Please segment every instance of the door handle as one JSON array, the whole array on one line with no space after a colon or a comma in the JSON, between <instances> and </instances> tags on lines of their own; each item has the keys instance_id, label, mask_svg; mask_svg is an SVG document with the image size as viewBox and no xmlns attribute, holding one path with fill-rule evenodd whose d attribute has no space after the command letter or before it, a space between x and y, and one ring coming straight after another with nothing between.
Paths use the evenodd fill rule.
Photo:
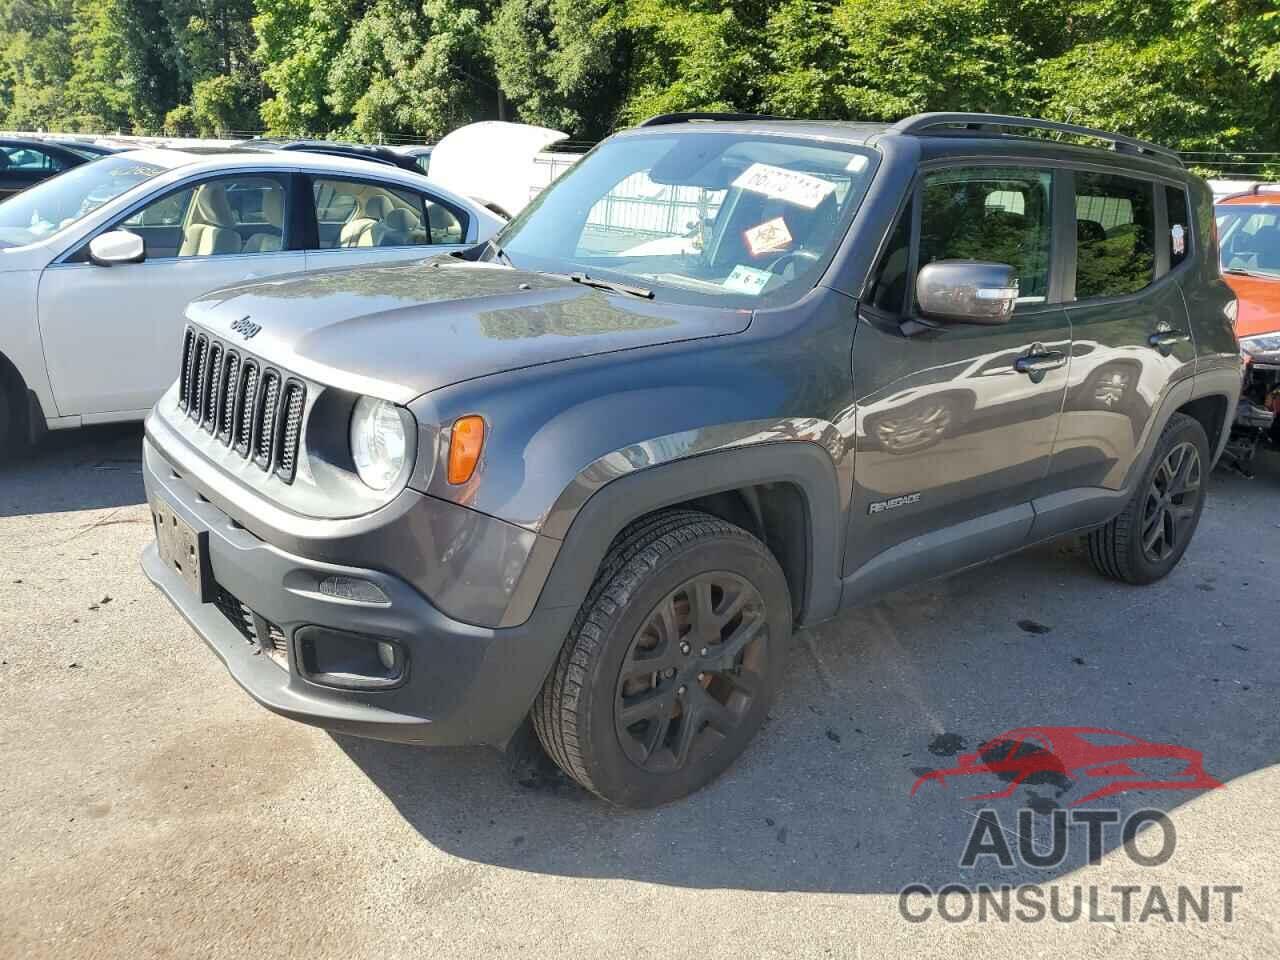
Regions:
<instances>
[{"instance_id":1,"label":"door handle","mask_svg":"<svg viewBox=\"0 0 1280 960\"><path fill-rule=\"evenodd\" d=\"M1191 336L1183 330L1165 329L1152 333L1148 338L1148 344L1164 353L1170 351L1174 345L1189 341Z\"/></svg>"},{"instance_id":2,"label":"door handle","mask_svg":"<svg viewBox=\"0 0 1280 960\"><path fill-rule=\"evenodd\" d=\"M1067 355L1059 351L1031 352L1014 360L1014 368L1017 372L1029 375L1033 382L1039 382L1047 372L1064 367L1068 361Z\"/></svg>"}]
</instances>

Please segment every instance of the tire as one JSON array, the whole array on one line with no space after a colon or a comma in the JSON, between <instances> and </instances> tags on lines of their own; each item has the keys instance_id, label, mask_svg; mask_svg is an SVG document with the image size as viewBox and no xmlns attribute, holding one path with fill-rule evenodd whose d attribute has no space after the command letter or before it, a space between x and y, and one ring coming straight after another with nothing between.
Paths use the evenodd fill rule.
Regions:
<instances>
[{"instance_id":1,"label":"tire","mask_svg":"<svg viewBox=\"0 0 1280 960\"><path fill-rule=\"evenodd\" d=\"M606 557L532 709L535 729L547 752L567 775L606 801L626 807L652 807L688 795L715 779L736 759L764 721L784 668L793 625L786 578L769 549L745 530L707 514L673 509L641 519L621 532Z\"/></svg>"},{"instance_id":2,"label":"tire","mask_svg":"<svg viewBox=\"0 0 1280 960\"><path fill-rule=\"evenodd\" d=\"M1088 535L1089 556L1094 567L1106 577L1136 585L1150 584L1166 576L1180 560L1195 533L1205 501L1205 489L1211 458L1207 437L1201 424L1190 416L1175 413L1160 436L1153 456L1133 497L1117 517Z\"/></svg>"},{"instance_id":3,"label":"tire","mask_svg":"<svg viewBox=\"0 0 1280 960\"><path fill-rule=\"evenodd\" d=\"M25 451L24 423L15 404L15 396L18 392L12 388L10 381L0 372L0 465L15 460Z\"/></svg>"}]
</instances>

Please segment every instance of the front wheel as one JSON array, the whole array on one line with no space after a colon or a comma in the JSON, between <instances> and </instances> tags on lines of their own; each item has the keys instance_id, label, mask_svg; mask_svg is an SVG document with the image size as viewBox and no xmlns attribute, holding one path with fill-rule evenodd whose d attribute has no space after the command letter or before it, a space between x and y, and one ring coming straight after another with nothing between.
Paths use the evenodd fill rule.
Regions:
<instances>
[{"instance_id":1,"label":"front wheel","mask_svg":"<svg viewBox=\"0 0 1280 960\"><path fill-rule=\"evenodd\" d=\"M1088 538L1090 558L1095 568L1108 577L1137 585L1149 584L1166 576L1180 560L1196 530L1204 504L1204 487L1210 464L1209 444L1204 429L1198 421L1184 414L1174 414L1157 442L1155 453L1133 497L1119 516L1104 526L1090 533Z\"/></svg>"},{"instance_id":2,"label":"front wheel","mask_svg":"<svg viewBox=\"0 0 1280 960\"><path fill-rule=\"evenodd\" d=\"M735 760L763 723L783 669L792 627L788 586L778 563L765 545L736 525L694 511L666 511L636 522L614 542L533 707L534 728L548 753L569 776L607 801L630 807L650 807L685 796L713 780Z\"/></svg>"}]
</instances>

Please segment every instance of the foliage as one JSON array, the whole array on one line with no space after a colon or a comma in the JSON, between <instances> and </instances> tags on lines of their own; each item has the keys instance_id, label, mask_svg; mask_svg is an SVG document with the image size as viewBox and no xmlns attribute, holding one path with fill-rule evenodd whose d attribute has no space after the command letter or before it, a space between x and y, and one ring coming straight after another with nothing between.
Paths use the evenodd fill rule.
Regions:
<instances>
[{"instance_id":1,"label":"foliage","mask_svg":"<svg viewBox=\"0 0 1280 960\"><path fill-rule=\"evenodd\" d=\"M574 132L579 138L601 138L613 129L623 94L630 49L621 6L608 0L503 0L486 30L487 52L492 61L499 86L521 121Z\"/></svg>"},{"instance_id":2,"label":"foliage","mask_svg":"<svg viewBox=\"0 0 1280 960\"><path fill-rule=\"evenodd\" d=\"M467 121L503 116L563 129L579 139L596 138L653 114L679 110L739 110L792 116L884 120L923 110L982 110L1022 113L1097 125L1199 151L1280 150L1280 4L1275 0L741 0L0 0L0 126L138 131L181 130L205 135L265 127L272 133L433 139Z\"/></svg>"}]
</instances>

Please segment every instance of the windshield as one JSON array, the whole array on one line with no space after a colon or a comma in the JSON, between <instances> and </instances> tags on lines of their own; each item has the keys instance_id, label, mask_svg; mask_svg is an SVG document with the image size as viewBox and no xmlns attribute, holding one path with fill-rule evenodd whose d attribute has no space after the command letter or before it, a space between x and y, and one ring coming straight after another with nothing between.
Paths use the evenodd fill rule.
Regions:
<instances>
[{"instance_id":1,"label":"windshield","mask_svg":"<svg viewBox=\"0 0 1280 960\"><path fill-rule=\"evenodd\" d=\"M110 156L87 163L41 183L7 200L0 204L0 247L20 246L49 237L72 225L103 204L163 172L167 168L124 156Z\"/></svg>"},{"instance_id":2,"label":"windshield","mask_svg":"<svg viewBox=\"0 0 1280 960\"><path fill-rule=\"evenodd\" d=\"M1253 205L1225 204L1215 208L1219 238L1221 266L1224 272L1241 272L1280 279L1280 205L1262 204Z\"/></svg>"},{"instance_id":3,"label":"windshield","mask_svg":"<svg viewBox=\"0 0 1280 960\"><path fill-rule=\"evenodd\" d=\"M728 132L685 132L662 136L626 136L607 141L564 174L502 232L499 243L506 258L516 267L564 274L577 273L652 290L657 298L732 306L775 305L792 301L811 288L832 258L877 166L873 151L841 144Z\"/></svg>"}]
</instances>

